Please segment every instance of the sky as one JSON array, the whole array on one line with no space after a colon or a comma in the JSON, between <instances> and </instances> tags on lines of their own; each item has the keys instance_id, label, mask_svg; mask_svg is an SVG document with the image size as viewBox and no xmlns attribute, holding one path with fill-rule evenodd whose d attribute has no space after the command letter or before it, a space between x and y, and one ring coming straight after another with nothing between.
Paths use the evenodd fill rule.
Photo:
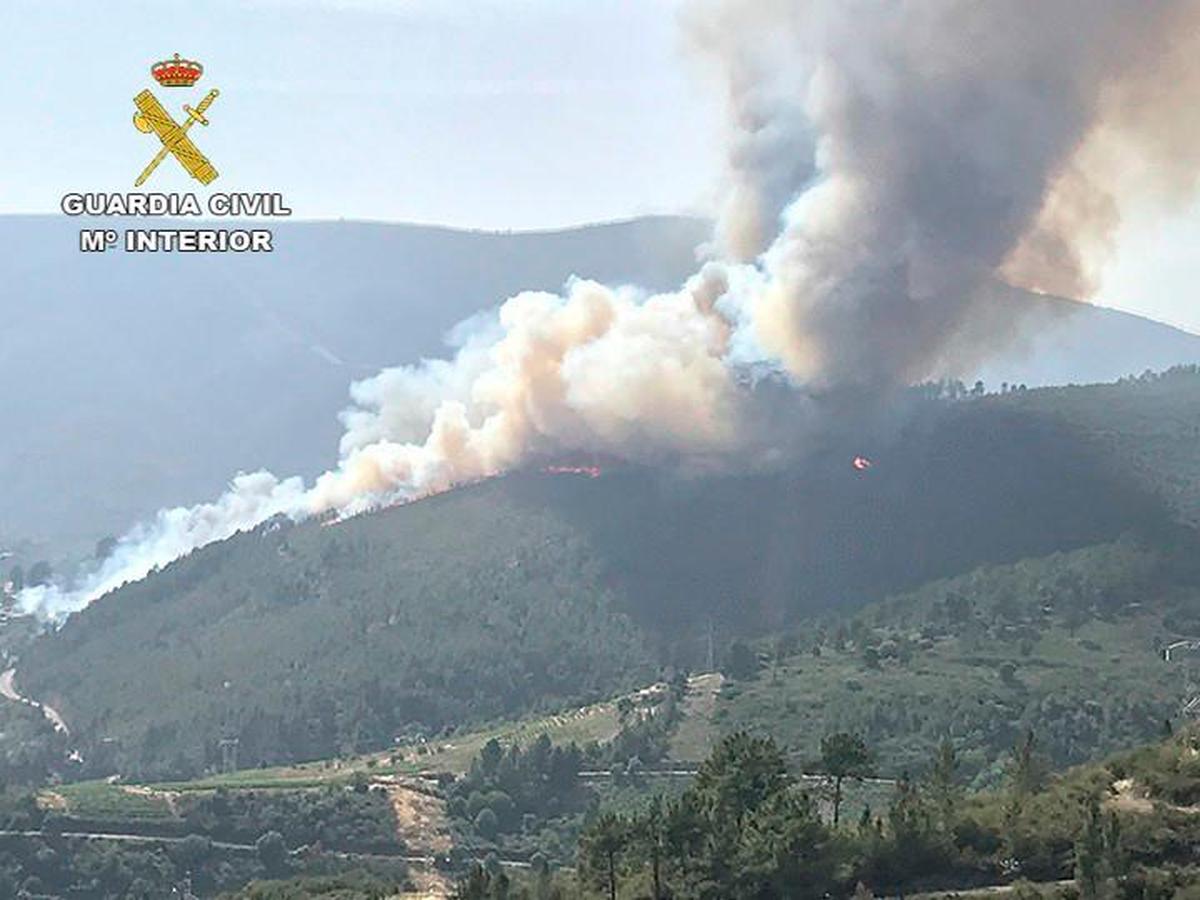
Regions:
<instances>
[{"instance_id":1,"label":"sky","mask_svg":"<svg viewBox=\"0 0 1200 900\"><path fill-rule=\"evenodd\" d=\"M297 217L371 219L503 230L552 228L652 213L712 214L720 180L723 130L721 94L684 50L677 22L680 0L194 0L186 4L149 0L5 0L0 6L0 93L6 126L0 134L0 213L54 212L67 191L125 191L159 147L155 138L132 128L132 96L149 86L175 116L214 86L222 93L210 111L211 127L194 129L196 142L222 173L212 190L281 192ZM1098 300L1200 333L1200 204L1168 219L1134 220L1124 229ZM204 63L206 75L192 90L158 88L149 77L149 65L176 52ZM146 185L145 190L205 192L169 160Z\"/></svg>"},{"instance_id":2,"label":"sky","mask_svg":"<svg viewBox=\"0 0 1200 900\"><path fill-rule=\"evenodd\" d=\"M54 211L66 190L125 191L157 148L157 140L132 128L133 95L151 87L177 119L210 88L220 88L208 128L197 128L193 138L222 174L213 190L271 190L283 192L298 217L413 221L495 229L551 227L655 212L704 211L719 164L719 115L681 53L674 3L667 0L512 0L441 2L426 0L281 0L188 2L5 0L0 6L0 87L10 128L0 144L0 212ZM150 79L149 65L176 52L203 63L206 73L193 90L160 88ZM199 189L172 163L146 184L147 191Z\"/></svg>"}]
</instances>

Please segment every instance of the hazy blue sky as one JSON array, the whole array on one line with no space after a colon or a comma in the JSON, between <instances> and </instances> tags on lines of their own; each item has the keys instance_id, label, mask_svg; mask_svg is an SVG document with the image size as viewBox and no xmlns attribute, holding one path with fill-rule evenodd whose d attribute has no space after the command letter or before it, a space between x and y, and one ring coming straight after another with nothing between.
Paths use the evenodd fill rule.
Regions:
<instances>
[{"instance_id":1,"label":"hazy blue sky","mask_svg":"<svg viewBox=\"0 0 1200 900\"><path fill-rule=\"evenodd\" d=\"M222 173L214 188L284 191L297 215L423 221L498 228L527 228L626 216L640 212L702 208L718 165L718 114L681 56L673 3L666 0L512 0L441 2L426 0L262 0L258 2L110 0L101 3L58 0L5 0L0 6L0 80L7 126L0 147L0 212L54 210L64 190L126 190L157 148L157 140L132 128L133 95L151 86L174 115L212 86L221 89L207 129L196 128L195 140ZM176 52L203 62L207 73L194 90L156 88L148 73L150 63ZM198 189L170 160L145 189Z\"/></svg>"},{"instance_id":2,"label":"hazy blue sky","mask_svg":"<svg viewBox=\"0 0 1200 900\"><path fill-rule=\"evenodd\" d=\"M0 5L0 87L5 125L0 141L0 213L54 211L64 191L126 191L159 144L131 127L132 96L151 83L148 65L175 52L201 60L208 71L194 91L156 89L174 115L212 86L222 89L208 129L196 128L196 140L222 173L213 189L281 191L299 217L365 218L513 229L548 227L662 211L709 212L721 164L721 101L682 50L676 22L677 0L202 0L106 0L102 3L61 0L4 0ZM1194 286L1200 273L1200 207L1174 220L1141 222L1127 230L1102 292L1102 301L1200 331L1200 303ZM146 187L157 191L198 189L169 159Z\"/></svg>"}]
</instances>

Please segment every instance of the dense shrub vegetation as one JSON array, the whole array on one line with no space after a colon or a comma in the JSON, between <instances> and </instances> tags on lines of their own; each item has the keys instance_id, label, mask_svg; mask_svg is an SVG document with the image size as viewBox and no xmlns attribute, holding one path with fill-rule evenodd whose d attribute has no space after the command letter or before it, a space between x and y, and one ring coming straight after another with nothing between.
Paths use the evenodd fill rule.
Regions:
<instances>
[{"instance_id":1,"label":"dense shrub vegetation","mask_svg":"<svg viewBox=\"0 0 1200 900\"><path fill-rule=\"evenodd\" d=\"M202 896L239 888L254 878L278 877L292 873L332 874L362 864L336 852L350 850L400 855L404 851L397 841L390 807L381 792L336 790L281 793L226 792L181 798L183 818L174 828L162 823L128 821L115 816L105 821L78 820L39 807L31 794L9 790L0 800L0 856L0 897L16 897L21 889L27 893L104 898L162 898L187 881ZM164 834L165 841L86 840L65 835L77 832ZM392 886L404 881L405 865L399 860L379 861L376 867Z\"/></svg>"},{"instance_id":2,"label":"dense shrub vegetation","mask_svg":"<svg viewBox=\"0 0 1200 900\"><path fill-rule=\"evenodd\" d=\"M1200 819L1193 808L1179 809L1155 785L1164 776L1177 778L1189 764L1192 790L1200 780L1200 770L1190 763L1200 751L1197 735L1188 731L1158 746L1049 778L1034 735L1026 734L1011 751L1005 784L996 791L967 795L958 776L956 750L947 742L938 749L923 780L899 779L884 809L864 808L856 821L835 828L822 814L812 787L795 781L776 742L738 732L720 743L688 789L675 800L652 799L631 816L601 810L592 819L580 841L576 876L556 875L540 864L527 877L495 867L477 867L459 885L460 900L615 897L700 898L731 900L800 897L864 897L930 890L969 892L972 887L1015 883L1017 897L1043 896L1036 883L1063 898L1164 898L1187 896L1200 882L1193 851L1200 836ZM1149 792L1133 804L1124 801L1132 784Z\"/></svg>"},{"instance_id":3,"label":"dense shrub vegetation","mask_svg":"<svg viewBox=\"0 0 1200 900\"><path fill-rule=\"evenodd\" d=\"M985 567L867 607L852 617L830 617L754 645L754 662L725 686L716 719L720 730L744 728L771 733L787 744L792 762L801 768L818 753L817 739L825 728L863 733L879 751L889 774L918 771L945 735L963 748L962 768L980 787L999 782L1006 752L1020 733L1034 728L1050 761L1061 767L1157 737L1190 698L1196 663L1187 653L1165 661L1163 648L1175 639L1199 635L1200 583L1195 571L1200 555L1191 529L1170 530L1006 565Z\"/></svg>"},{"instance_id":4,"label":"dense shrub vegetation","mask_svg":"<svg viewBox=\"0 0 1200 900\"><path fill-rule=\"evenodd\" d=\"M265 791L217 791L183 796L176 802L187 832L236 843L251 843L267 831L279 832L288 847L317 846L335 850L392 853L401 852L389 802L384 792L361 784L353 788L335 787L293 792Z\"/></svg>"}]
</instances>

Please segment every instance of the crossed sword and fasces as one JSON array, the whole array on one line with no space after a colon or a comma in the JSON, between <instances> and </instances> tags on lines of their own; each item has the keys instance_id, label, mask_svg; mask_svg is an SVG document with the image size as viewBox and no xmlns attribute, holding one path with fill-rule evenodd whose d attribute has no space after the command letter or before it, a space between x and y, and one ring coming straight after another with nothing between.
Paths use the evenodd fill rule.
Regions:
<instances>
[{"instance_id":1,"label":"crossed sword and fasces","mask_svg":"<svg viewBox=\"0 0 1200 900\"><path fill-rule=\"evenodd\" d=\"M144 90L133 99L139 111L132 119L136 128L144 133L155 132L163 144L162 148L141 173L135 183L135 187L141 186L151 175L168 154L172 154L191 175L206 185L216 178L218 173L211 163L196 147L187 135L188 130L197 121L206 126L209 120L203 115L219 94L219 90L213 89L204 98L195 109L185 104L183 108L189 118L182 125L178 125L149 90Z\"/></svg>"}]
</instances>

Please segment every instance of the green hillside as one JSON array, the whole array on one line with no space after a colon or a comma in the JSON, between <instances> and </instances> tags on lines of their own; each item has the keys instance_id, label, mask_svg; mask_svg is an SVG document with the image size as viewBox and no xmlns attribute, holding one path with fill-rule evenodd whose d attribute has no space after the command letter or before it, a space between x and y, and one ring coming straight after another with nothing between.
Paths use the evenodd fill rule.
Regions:
<instances>
[{"instance_id":1,"label":"green hillside","mask_svg":"<svg viewBox=\"0 0 1200 900\"><path fill-rule=\"evenodd\" d=\"M477 898L596 897L916 897L922 900L1008 896L1016 900L1121 898L1125 900L1183 900L1200 896L1200 875L1194 851L1200 838L1198 736L1190 729L1169 738L1094 764L1051 775L1035 746L1014 753L1005 784L987 792L963 791L953 744L944 744L937 769L924 778L900 778L879 805L837 825L821 813L812 790L790 769L774 742L741 733L730 736L705 760L692 784L678 797L646 802L631 811L608 805L581 834L575 872L528 874L479 869L462 882L459 896Z\"/></svg>"},{"instance_id":2,"label":"green hillside","mask_svg":"<svg viewBox=\"0 0 1200 900\"><path fill-rule=\"evenodd\" d=\"M408 727L433 732L453 723L494 717L510 709L564 706L568 701L609 696L619 687L651 681L650 655L629 618L620 612L576 536L551 513L519 508L494 488L453 494L331 527L270 525L221 545L211 546L94 605L36 648L20 665L21 688L61 704L95 765L144 774L185 775L218 761L216 740L237 735L243 764L317 758L389 745L393 734Z\"/></svg>"},{"instance_id":3,"label":"green hillside","mask_svg":"<svg viewBox=\"0 0 1200 900\"><path fill-rule=\"evenodd\" d=\"M1133 538L1008 565L988 567L868 606L852 619L831 620L761 644L761 667L724 686L709 728L716 734L741 729L773 734L800 766L818 757L820 736L833 730L860 733L877 749L883 770L893 775L924 770L945 737L962 749L961 768L979 785L995 784L1002 776L1004 760L1018 738L1031 728L1051 761L1060 767L1154 738L1197 692L1193 662L1180 659L1166 662L1160 650L1177 637L1200 633L1200 580L1196 576L1197 544L1189 532L1174 550L1153 549Z\"/></svg>"},{"instance_id":4,"label":"green hillside","mask_svg":"<svg viewBox=\"0 0 1200 900\"><path fill-rule=\"evenodd\" d=\"M1032 413L1054 416L1087 437L1106 457L1141 484L1151 487L1176 510L1185 521L1200 525L1200 366L1181 366L1160 374L1148 373L1110 385L1068 386L1009 394L998 401Z\"/></svg>"},{"instance_id":5,"label":"green hillside","mask_svg":"<svg viewBox=\"0 0 1200 900\"><path fill-rule=\"evenodd\" d=\"M662 666L704 668L710 643L721 657L732 640L807 627L814 617L841 615L937 579L1113 541L1127 531L1154 550L1172 518L1155 465L1128 466L1122 456L1142 432L1159 435L1164 423L1194 419L1198 374L1182 372L1152 383L952 400L905 398L905 407L838 417L817 444L781 472L717 477L611 466L600 478L544 474L535 468L334 525L273 523L194 553L140 583L109 594L28 649L18 665L18 686L64 712L85 760L82 775L118 770L147 777L188 777L219 764L218 740L237 736L242 765L274 764L386 748L398 734L435 732L525 712L590 702L654 679ZM1147 418L1106 397L1151 389L1161 392L1159 415ZM848 464L855 453L869 453L876 465L864 474ZM1158 715L1167 695L1151 691L1146 708ZM1180 478L1196 462L1172 449Z\"/></svg>"}]
</instances>

